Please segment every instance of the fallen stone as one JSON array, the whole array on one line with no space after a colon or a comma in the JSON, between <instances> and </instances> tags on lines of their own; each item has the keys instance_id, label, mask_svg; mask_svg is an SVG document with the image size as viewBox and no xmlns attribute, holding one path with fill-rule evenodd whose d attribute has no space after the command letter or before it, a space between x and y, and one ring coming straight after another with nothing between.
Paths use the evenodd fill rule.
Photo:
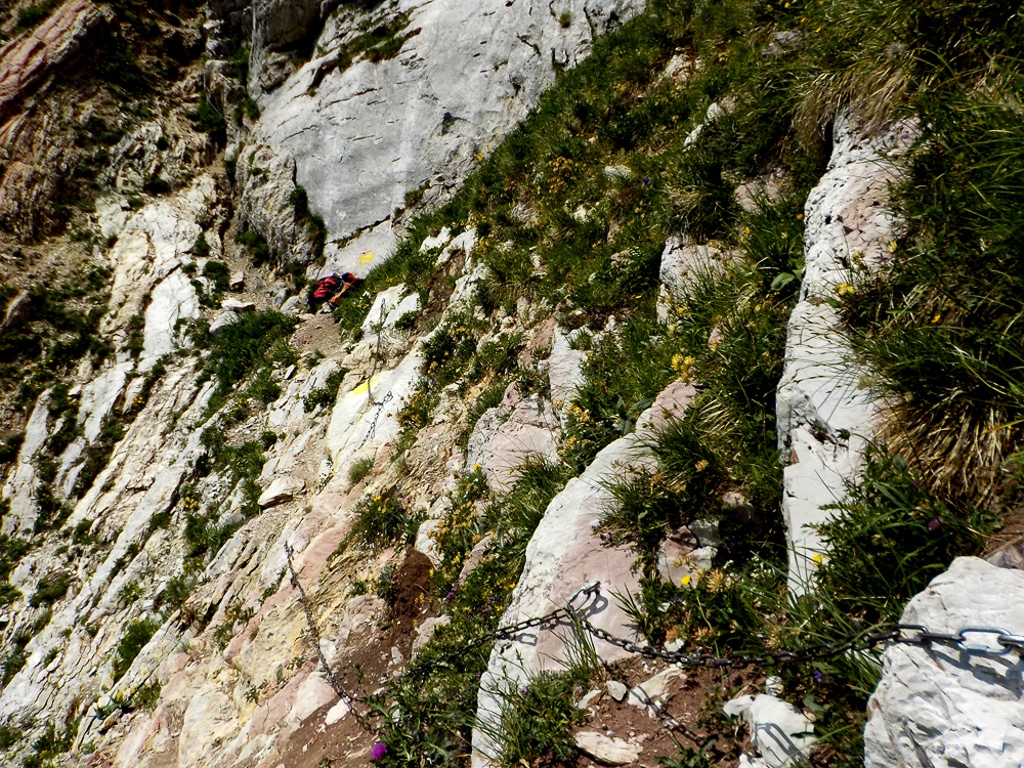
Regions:
<instances>
[{"instance_id":1,"label":"fallen stone","mask_svg":"<svg viewBox=\"0 0 1024 768\"><path fill-rule=\"evenodd\" d=\"M292 476L282 476L274 479L268 488L262 493L257 502L260 507L266 509L288 501L305 488L305 480Z\"/></svg>"},{"instance_id":2,"label":"fallen stone","mask_svg":"<svg viewBox=\"0 0 1024 768\"><path fill-rule=\"evenodd\" d=\"M326 726L331 726L341 721L344 717L348 715L351 710L350 705L344 701L339 701L326 713L324 722Z\"/></svg>"},{"instance_id":3,"label":"fallen stone","mask_svg":"<svg viewBox=\"0 0 1024 768\"><path fill-rule=\"evenodd\" d=\"M600 698L603 692L599 689L593 689L586 694L577 702L576 707L579 709L584 710L588 709L593 702Z\"/></svg>"},{"instance_id":4,"label":"fallen stone","mask_svg":"<svg viewBox=\"0 0 1024 768\"><path fill-rule=\"evenodd\" d=\"M248 301L244 301L232 298L228 298L221 302L221 308L227 310L237 313L242 313L255 311L256 306L254 302Z\"/></svg>"},{"instance_id":5,"label":"fallen stone","mask_svg":"<svg viewBox=\"0 0 1024 768\"><path fill-rule=\"evenodd\" d=\"M724 714L734 717L742 716L748 724L752 744L761 755L767 768L792 768L807 762L809 749L818 741L813 735L814 726L796 707L771 695L759 694L755 696L740 696L726 703L723 707Z\"/></svg>"},{"instance_id":6,"label":"fallen stone","mask_svg":"<svg viewBox=\"0 0 1024 768\"><path fill-rule=\"evenodd\" d=\"M617 702L623 702L628 694L630 689L624 684L618 681L612 680L608 680L605 685L606 689L611 697Z\"/></svg>"},{"instance_id":7,"label":"fallen stone","mask_svg":"<svg viewBox=\"0 0 1024 768\"><path fill-rule=\"evenodd\" d=\"M671 666L661 671L642 684L630 688L629 693L628 703L633 706L647 711L649 717L656 717L664 711L664 706L669 697L669 686L672 681L685 677L684 672L677 667Z\"/></svg>"},{"instance_id":8,"label":"fallen stone","mask_svg":"<svg viewBox=\"0 0 1024 768\"><path fill-rule=\"evenodd\" d=\"M233 291L240 291L244 288L245 282L245 274L243 270L239 270L231 273L229 280L229 289Z\"/></svg>"},{"instance_id":9,"label":"fallen stone","mask_svg":"<svg viewBox=\"0 0 1024 768\"><path fill-rule=\"evenodd\" d=\"M574 739L577 746L583 752L599 762L609 765L628 765L634 762L639 758L640 752L639 746L632 742L617 738L609 737L593 731L582 731L575 734Z\"/></svg>"}]
</instances>

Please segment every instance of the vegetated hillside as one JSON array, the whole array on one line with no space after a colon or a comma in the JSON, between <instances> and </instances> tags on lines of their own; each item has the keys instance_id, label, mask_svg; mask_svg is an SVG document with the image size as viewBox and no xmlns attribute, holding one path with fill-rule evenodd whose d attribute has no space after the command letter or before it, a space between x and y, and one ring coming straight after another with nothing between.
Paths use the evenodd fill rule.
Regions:
<instances>
[{"instance_id":1,"label":"vegetated hillside","mask_svg":"<svg viewBox=\"0 0 1024 768\"><path fill-rule=\"evenodd\" d=\"M229 46L227 87L209 91L192 46L177 71L158 72L163 41L198 28L146 7L116 4L115 42L149 83L138 98L115 80L62 77L37 97L93 138L61 141L84 186L41 183L31 205L15 197L4 253L4 498L0 585L4 637L0 737L10 764L301 764L464 765L468 760L480 678L548 503L677 378L696 388L684 416L650 439L651 462L614 485L600 533L608 548L631 548L641 582L627 609L639 633L655 646L677 639L691 653L752 654L843 640L897 620L904 603L958 554L980 551L1020 483L1021 245L1012 217L1021 206L1020 17L1004 4L695 2L656 0L561 76L522 125L488 156L449 202L414 219L395 253L328 317L302 313L319 261L303 273L271 252L272 232L235 234L232 186L212 161L229 134L259 118L241 90L244 55ZM829 546L804 597L786 596L786 545L775 393L785 362L786 324L803 279L804 202L829 162L834 123L852 123L869 138L899 119L923 126L891 199L902 224L881 270L848 253L848 277L828 296L885 407L884 426L856 484L820 532ZM584 764L571 733L586 716L575 702L607 672L583 644L564 675L543 674L506 695L495 758L500 765ZM782 695L816 714L815 765L858 764L865 705L879 672L868 653L780 668ZM734 765L743 743L719 712L737 676L696 674L682 746L643 755L669 766ZM476 435L520 404L556 413L545 453L512 470L469 462ZM658 566L667 537L701 521L715 523L720 541L711 566L670 584ZM672 238L708 247L681 287L659 299L663 253ZM319 740L298 726L337 693L356 710ZM324 240L314 201L293 185L294 224ZM257 312L217 312L238 269ZM575 389L556 376L555 347L585 360ZM414 658L409 650L420 623L448 617ZM64 188L75 197L64 212L46 202ZM38 24L21 6L4 28ZM312 673L322 661L335 669L330 687Z\"/></svg>"}]
</instances>

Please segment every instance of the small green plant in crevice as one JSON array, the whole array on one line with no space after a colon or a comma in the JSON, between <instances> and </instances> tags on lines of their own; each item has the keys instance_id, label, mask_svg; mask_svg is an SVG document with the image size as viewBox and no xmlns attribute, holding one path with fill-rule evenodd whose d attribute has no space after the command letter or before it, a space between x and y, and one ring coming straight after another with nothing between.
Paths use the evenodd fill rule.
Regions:
<instances>
[{"instance_id":1,"label":"small green plant in crevice","mask_svg":"<svg viewBox=\"0 0 1024 768\"><path fill-rule=\"evenodd\" d=\"M55 722L49 722L41 735L32 743L32 752L22 761L23 768L41 768L52 765L54 760L63 754L71 750L81 717L70 719L64 723L62 730L58 732Z\"/></svg>"},{"instance_id":2,"label":"small green plant in crevice","mask_svg":"<svg viewBox=\"0 0 1024 768\"><path fill-rule=\"evenodd\" d=\"M445 597L453 587L471 551L482 539L486 530L486 523L481 519L479 505L490 496L486 480L478 465L459 478L454 491L450 495L450 507L441 518L431 534L442 560L435 568L433 583L439 597Z\"/></svg>"},{"instance_id":3,"label":"small green plant in crevice","mask_svg":"<svg viewBox=\"0 0 1024 768\"><path fill-rule=\"evenodd\" d=\"M355 460L349 468L348 477L350 487L356 486L372 472L375 464L374 458L370 456Z\"/></svg>"},{"instance_id":4,"label":"small green plant in crevice","mask_svg":"<svg viewBox=\"0 0 1024 768\"><path fill-rule=\"evenodd\" d=\"M0 723L0 750L8 751L19 742L23 737L23 730L13 725L8 721Z\"/></svg>"},{"instance_id":5,"label":"small green plant in crevice","mask_svg":"<svg viewBox=\"0 0 1024 768\"><path fill-rule=\"evenodd\" d=\"M228 265L222 261L216 260L208 260L204 265L202 271L202 276L208 279L212 285L214 299L218 299L224 292L228 291L230 278Z\"/></svg>"},{"instance_id":6,"label":"small green plant in crevice","mask_svg":"<svg viewBox=\"0 0 1024 768\"><path fill-rule=\"evenodd\" d=\"M637 418L653 402L653 398L677 375L671 364L676 346L669 342L663 328L647 313L631 315L620 333L606 335L597 343L583 367L584 383L579 387L570 407L566 425L566 437L560 448L561 459L578 471L582 471L600 449L615 439L632 431Z\"/></svg>"},{"instance_id":7,"label":"small green plant in crevice","mask_svg":"<svg viewBox=\"0 0 1024 768\"><path fill-rule=\"evenodd\" d=\"M250 230L235 235L235 242L245 247L254 265L259 266L269 264L274 257L274 253L265 239L255 231Z\"/></svg>"},{"instance_id":8,"label":"small green plant in crevice","mask_svg":"<svg viewBox=\"0 0 1024 768\"><path fill-rule=\"evenodd\" d=\"M222 145L226 142L226 122L223 113L213 104L208 93L204 90L200 94L199 102L195 111L189 115L198 130L211 136L217 144Z\"/></svg>"},{"instance_id":9,"label":"small green plant in crevice","mask_svg":"<svg viewBox=\"0 0 1024 768\"><path fill-rule=\"evenodd\" d=\"M204 376L215 378L218 384L217 392L221 399L254 370L266 362L268 349L274 349L275 342L286 341L296 323L295 319L277 312L267 311L239 315L238 321L220 330L215 336L200 328L194 329L197 345L209 349L203 361Z\"/></svg>"},{"instance_id":10,"label":"small green plant in crevice","mask_svg":"<svg viewBox=\"0 0 1024 768\"><path fill-rule=\"evenodd\" d=\"M340 386L348 370L340 367L328 376L323 386L313 390L303 398L303 407L305 412L310 412L321 406L327 408L331 407L335 404Z\"/></svg>"},{"instance_id":11,"label":"small green plant in crevice","mask_svg":"<svg viewBox=\"0 0 1024 768\"><path fill-rule=\"evenodd\" d=\"M271 369L267 367L264 367L259 370L246 390L243 397L253 399L265 405L273 402L279 398L282 392L281 387L273 377Z\"/></svg>"},{"instance_id":12,"label":"small green plant in crevice","mask_svg":"<svg viewBox=\"0 0 1024 768\"><path fill-rule=\"evenodd\" d=\"M179 609L185 604L197 582L194 576L186 574L175 576L169 579L164 587L157 596L156 603L158 607L165 607L172 611Z\"/></svg>"},{"instance_id":13,"label":"small green plant in crevice","mask_svg":"<svg viewBox=\"0 0 1024 768\"><path fill-rule=\"evenodd\" d=\"M138 688L134 693L131 700L131 705L133 709L140 709L146 711L151 711L155 709L161 695L162 687L158 681L153 681Z\"/></svg>"},{"instance_id":14,"label":"small green plant in crevice","mask_svg":"<svg viewBox=\"0 0 1024 768\"><path fill-rule=\"evenodd\" d=\"M219 651L223 651L234 636L237 625L246 625L256 613L252 607L243 610L241 602L236 600L230 603L225 610L224 620L214 633L214 641Z\"/></svg>"},{"instance_id":15,"label":"small green plant in crevice","mask_svg":"<svg viewBox=\"0 0 1024 768\"><path fill-rule=\"evenodd\" d=\"M20 630L15 633L6 646L7 652L2 661L2 674L0 674L0 688L5 687L23 667L27 660L25 649L32 636L27 630Z\"/></svg>"},{"instance_id":16,"label":"small green plant in crevice","mask_svg":"<svg viewBox=\"0 0 1024 768\"><path fill-rule=\"evenodd\" d=\"M499 765L503 768L515 768L522 765L564 765L573 761L579 754L571 730L585 721L585 712L575 705L579 690L592 683L601 669L600 661L594 649L592 640L579 624L573 624L564 638L567 650L562 672L545 671L534 676L521 685L508 681L499 685L502 707L500 726L496 728L486 726L495 742Z\"/></svg>"},{"instance_id":17,"label":"small green plant in crevice","mask_svg":"<svg viewBox=\"0 0 1024 768\"><path fill-rule=\"evenodd\" d=\"M437 388L442 388L458 379L464 373L468 363L475 356L480 326L467 313L448 318L422 345L423 355L422 373Z\"/></svg>"},{"instance_id":18,"label":"small green plant in crevice","mask_svg":"<svg viewBox=\"0 0 1024 768\"><path fill-rule=\"evenodd\" d=\"M16 459L21 446L24 440L25 432L12 432L0 438L0 465L9 463Z\"/></svg>"},{"instance_id":19,"label":"small green plant in crevice","mask_svg":"<svg viewBox=\"0 0 1024 768\"><path fill-rule=\"evenodd\" d=\"M364 546L378 549L386 546L409 544L414 540L418 526L423 517L407 510L402 494L392 489L383 493L379 493L360 502L354 510L356 518L348 538Z\"/></svg>"},{"instance_id":20,"label":"small green plant in crevice","mask_svg":"<svg viewBox=\"0 0 1024 768\"><path fill-rule=\"evenodd\" d=\"M17 29L30 29L36 26L50 15L59 3L54 0L46 0L43 2L20 8L18 12L17 21Z\"/></svg>"},{"instance_id":21,"label":"small green plant in crevice","mask_svg":"<svg viewBox=\"0 0 1024 768\"><path fill-rule=\"evenodd\" d=\"M34 593L29 599L29 604L34 608L42 606L48 606L64 597L71 583L70 574L63 572L45 575L38 583Z\"/></svg>"},{"instance_id":22,"label":"small green plant in crevice","mask_svg":"<svg viewBox=\"0 0 1024 768\"><path fill-rule=\"evenodd\" d=\"M131 621L127 625L121 639L118 644L112 668L112 674L115 680L120 679L129 668L142 649L150 640L160 626L160 622L155 619L145 618Z\"/></svg>"}]
</instances>

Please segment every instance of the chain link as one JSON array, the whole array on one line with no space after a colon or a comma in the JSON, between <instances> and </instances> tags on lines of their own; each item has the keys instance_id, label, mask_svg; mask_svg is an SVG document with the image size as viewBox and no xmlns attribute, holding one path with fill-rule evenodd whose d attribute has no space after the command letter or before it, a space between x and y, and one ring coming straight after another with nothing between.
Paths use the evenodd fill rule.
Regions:
<instances>
[{"instance_id":1,"label":"chain link","mask_svg":"<svg viewBox=\"0 0 1024 768\"><path fill-rule=\"evenodd\" d=\"M366 701L360 697L346 690L338 679L330 665L322 649L321 637L313 615L310 602L299 580L292 561L293 551L290 545L286 543L284 547L291 583L298 593L308 626L311 639L315 645L320 663L325 677L338 697L347 704L361 727L373 736L374 732L365 715L358 712L354 706L356 701Z\"/></svg>"},{"instance_id":2,"label":"chain link","mask_svg":"<svg viewBox=\"0 0 1024 768\"><path fill-rule=\"evenodd\" d=\"M669 651L617 636L594 624L586 617L584 609L591 599L600 593L600 581L580 589L569 598L566 605L547 614L498 628L474 641L473 645L478 646L489 639L515 641L525 630L557 624L565 619L575 622L593 637L620 648L631 654L684 667L699 667L741 669L752 666L766 667L790 664L800 664L831 658L850 652L865 652L889 644L928 646L935 644L948 645L966 653L1002 655L1014 651L1024 656L1024 635L1013 634L1002 628L978 627L963 627L955 633L932 632L922 625L896 625L890 629L856 632L835 641L818 643L798 649L785 649L768 652L762 655L734 654L720 656L707 653L687 653L680 651ZM988 637L992 642L971 642L972 638ZM581 596L587 599L577 606Z\"/></svg>"}]
</instances>

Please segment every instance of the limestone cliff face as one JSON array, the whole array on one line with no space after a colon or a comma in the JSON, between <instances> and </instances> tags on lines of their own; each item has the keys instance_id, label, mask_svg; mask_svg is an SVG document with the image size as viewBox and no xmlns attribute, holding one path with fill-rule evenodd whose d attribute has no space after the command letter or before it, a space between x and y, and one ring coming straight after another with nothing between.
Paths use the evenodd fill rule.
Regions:
<instances>
[{"instance_id":1,"label":"limestone cliff face","mask_svg":"<svg viewBox=\"0 0 1024 768\"><path fill-rule=\"evenodd\" d=\"M323 217L329 233L328 266L343 269L366 268L368 251L378 260L389 252L401 227L409 193L419 190L425 203L445 198L461 178L536 104L537 95L553 82L559 70L571 67L585 56L594 37L614 28L644 7L640 0L569 0L553 3L530 0L487 0L483 2L395 0L387 2L343 4L293 3L263 2L253 5L253 63L249 79L261 110L260 121L240 151L239 170L244 176L241 209L244 219L287 253L292 243L279 224L288 192L273 181L292 174L294 182L308 190L313 211ZM252 175L253 166L271 173Z\"/></svg>"},{"instance_id":2,"label":"limestone cliff face","mask_svg":"<svg viewBox=\"0 0 1024 768\"><path fill-rule=\"evenodd\" d=\"M450 291L447 302L426 306L415 287L396 283L358 305L360 330L343 337L329 315L311 314L302 280L330 270L365 272L386 258L416 211L444 199L527 113L561 70L581 62L595 39L642 10L642 0L213 0L209 4L67 1L29 30L4 21L12 39L0 49L0 364L0 636L3 648L0 723L20 734L0 765L18 765L41 736L60 740L59 764L159 768L312 766L317 744L343 745L332 765L366 765L370 743L340 685L322 670L360 666L369 693L395 675L439 621L416 625L418 607L383 629L384 602L367 590L384 567L411 567L422 581L438 555L432 535L450 509L457 477L477 469L493 490L508 489L514 467L528 455L554 458L587 352L551 309L525 301L483 318L477 345L521 338L520 358L544 384L527 397L502 380L494 407L478 407L482 384L443 386L416 431L403 430L402 409L414 399L431 335L409 331L410 312L444 322L479 310L472 299L487 275L473 221L457 222L412 245ZM821 546L812 529L856 470L876 410L850 363L829 301L853 252L881 266L894 225L883 204L896 159L912 137L906 125L872 138L839 119L832 163L806 203L807 276L792 318L778 408L794 589ZM612 442L548 504L503 615L508 623L537 619L589 582L601 580L606 597L593 625L636 638L628 616L606 598L637 589L632 550L601 545L594 532L599 513L614 504L608 480L655 466L648 438L689 407L698 388L683 379L670 384L638 418L636 431ZM566 648L549 628L537 628L526 645L496 644L479 692L479 731L461 748L480 767L490 765L503 687L556 664ZM394 489L422 520L414 551L368 554L343 547L361 505ZM692 270L732 258L715 244L670 238L660 259L664 310ZM718 531L694 529L660 553L658 568L674 583L711 562ZM910 715L871 719L877 764L908 755L916 732ZM875 704L904 713L919 704L905 689L914 660L895 654ZM992 611L975 619L958 612L952 626L1019 621ZM670 80L698 67L680 54L659 77ZM611 165L603 173L617 184L632 171ZM465 569L484 555L487 539L476 542ZM930 737L920 748L937 755L942 740ZM251 347L239 328L266 334ZM715 103L704 121L728 113ZM622 649L599 643L605 659Z\"/></svg>"}]
</instances>

